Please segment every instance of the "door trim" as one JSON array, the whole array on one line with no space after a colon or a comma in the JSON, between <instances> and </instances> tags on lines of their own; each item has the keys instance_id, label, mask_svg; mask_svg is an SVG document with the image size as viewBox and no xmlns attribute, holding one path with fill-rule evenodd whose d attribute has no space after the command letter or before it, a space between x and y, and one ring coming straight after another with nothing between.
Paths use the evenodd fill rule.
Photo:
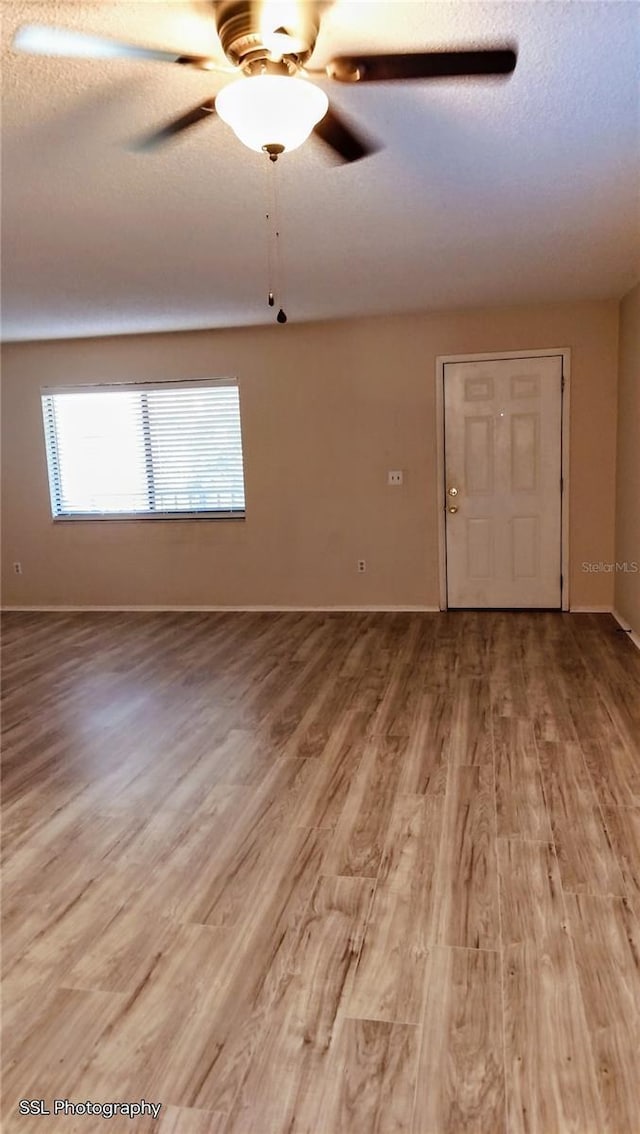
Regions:
<instances>
[{"instance_id":1,"label":"door trim","mask_svg":"<svg viewBox=\"0 0 640 1134\"><path fill-rule=\"evenodd\" d=\"M561 453L562 485L561 508L561 611L569 611L569 504L570 500L569 465L570 381L571 355L570 348L525 350L436 356L436 482L438 517L438 544L439 600L440 610L447 610L447 578L445 512L445 429L444 406L444 377L446 364L537 357L560 357L562 361L562 400Z\"/></svg>"}]
</instances>

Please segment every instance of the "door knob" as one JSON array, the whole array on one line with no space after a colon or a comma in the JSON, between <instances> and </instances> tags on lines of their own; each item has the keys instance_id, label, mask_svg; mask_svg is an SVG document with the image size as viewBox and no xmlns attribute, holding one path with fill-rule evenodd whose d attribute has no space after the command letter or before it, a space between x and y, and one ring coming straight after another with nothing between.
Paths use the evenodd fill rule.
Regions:
<instances>
[{"instance_id":1,"label":"door knob","mask_svg":"<svg viewBox=\"0 0 640 1134\"><path fill-rule=\"evenodd\" d=\"M458 489L455 487L451 487L448 491L449 495L455 497L458 493Z\"/></svg>"},{"instance_id":2,"label":"door knob","mask_svg":"<svg viewBox=\"0 0 640 1134\"><path fill-rule=\"evenodd\" d=\"M457 505L452 505L448 507L448 512L452 514L453 514L457 513L458 509Z\"/></svg>"}]
</instances>

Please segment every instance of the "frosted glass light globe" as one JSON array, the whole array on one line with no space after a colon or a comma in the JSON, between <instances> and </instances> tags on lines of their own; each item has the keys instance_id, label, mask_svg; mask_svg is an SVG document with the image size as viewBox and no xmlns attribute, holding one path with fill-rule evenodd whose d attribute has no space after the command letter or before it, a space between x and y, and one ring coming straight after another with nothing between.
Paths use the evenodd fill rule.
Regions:
<instances>
[{"instance_id":1,"label":"frosted glass light globe","mask_svg":"<svg viewBox=\"0 0 640 1134\"><path fill-rule=\"evenodd\" d=\"M321 89L305 79L281 75L260 75L240 78L224 87L216 97L216 109L220 117L226 122L245 145L258 152L271 145L282 146L286 152L298 148L309 136L313 128L325 115L329 105L327 96Z\"/></svg>"}]
</instances>

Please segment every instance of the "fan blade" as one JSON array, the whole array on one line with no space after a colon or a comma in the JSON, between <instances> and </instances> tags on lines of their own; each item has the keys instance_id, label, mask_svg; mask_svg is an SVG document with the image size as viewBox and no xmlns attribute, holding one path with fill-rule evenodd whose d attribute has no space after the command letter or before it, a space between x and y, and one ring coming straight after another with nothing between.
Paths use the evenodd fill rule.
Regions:
<instances>
[{"instance_id":1,"label":"fan blade","mask_svg":"<svg viewBox=\"0 0 640 1134\"><path fill-rule=\"evenodd\" d=\"M175 63L207 70L217 70L215 62L205 57L191 56L165 50L145 47L77 32L67 29L35 25L25 25L16 32L12 45L15 50L31 54L76 58L98 59L115 58L126 58Z\"/></svg>"},{"instance_id":2,"label":"fan blade","mask_svg":"<svg viewBox=\"0 0 640 1134\"><path fill-rule=\"evenodd\" d=\"M339 56L328 64L326 70L330 77L339 81L352 83L361 82L472 76L477 75L497 75L510 74L515 69L517 57L513 48L497 49L353 56Z\"/></svg>"},{"instance_id":3,"label":"fan blade","mask_svg":"<svg viewBox=\"0 0 640 1134\"><path fill-rule=\"evenodd\" d=\"M356 135L341 117L334 110L330 108L322 119L314 128L313 133L325 143L346 162L354 162L377 151L379 147L370 141Z\"/></svg>"},{"instance_id":4,"label":"fan blade","mask_svg":"<svg viewBox=\"0 0 640 1134\"><path fill-rule=\"evenodd\" d=\"M137 151L146 152L153 151L164 143L183 131L215 114L215 99L210 99L142 140L133 147Z\"/></svg>"}]
</instances>

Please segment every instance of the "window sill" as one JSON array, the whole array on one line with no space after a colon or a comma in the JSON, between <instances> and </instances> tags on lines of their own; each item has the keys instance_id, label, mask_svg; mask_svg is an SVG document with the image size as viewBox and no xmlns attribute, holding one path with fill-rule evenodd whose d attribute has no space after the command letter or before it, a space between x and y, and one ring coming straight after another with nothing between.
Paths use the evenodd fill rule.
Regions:
<instances>
[{"instance_id":1,"label":"window sill","mask_svg":"<svg viewBox=\"0 0 640 1134\"><path fill-rule=\"evenodd\" d=\"M93 522L125 522L138 521L145 522L149 521L156 522L195 521L232 522L245 521L247 513L241 512L228 513L210 512L195 512L191 513L183 512L158 512L156 513L145 513L99 514L91 513L83 514L54 516L51 521L55 524L62 523Z\"/></svg>"}]
</instances>

